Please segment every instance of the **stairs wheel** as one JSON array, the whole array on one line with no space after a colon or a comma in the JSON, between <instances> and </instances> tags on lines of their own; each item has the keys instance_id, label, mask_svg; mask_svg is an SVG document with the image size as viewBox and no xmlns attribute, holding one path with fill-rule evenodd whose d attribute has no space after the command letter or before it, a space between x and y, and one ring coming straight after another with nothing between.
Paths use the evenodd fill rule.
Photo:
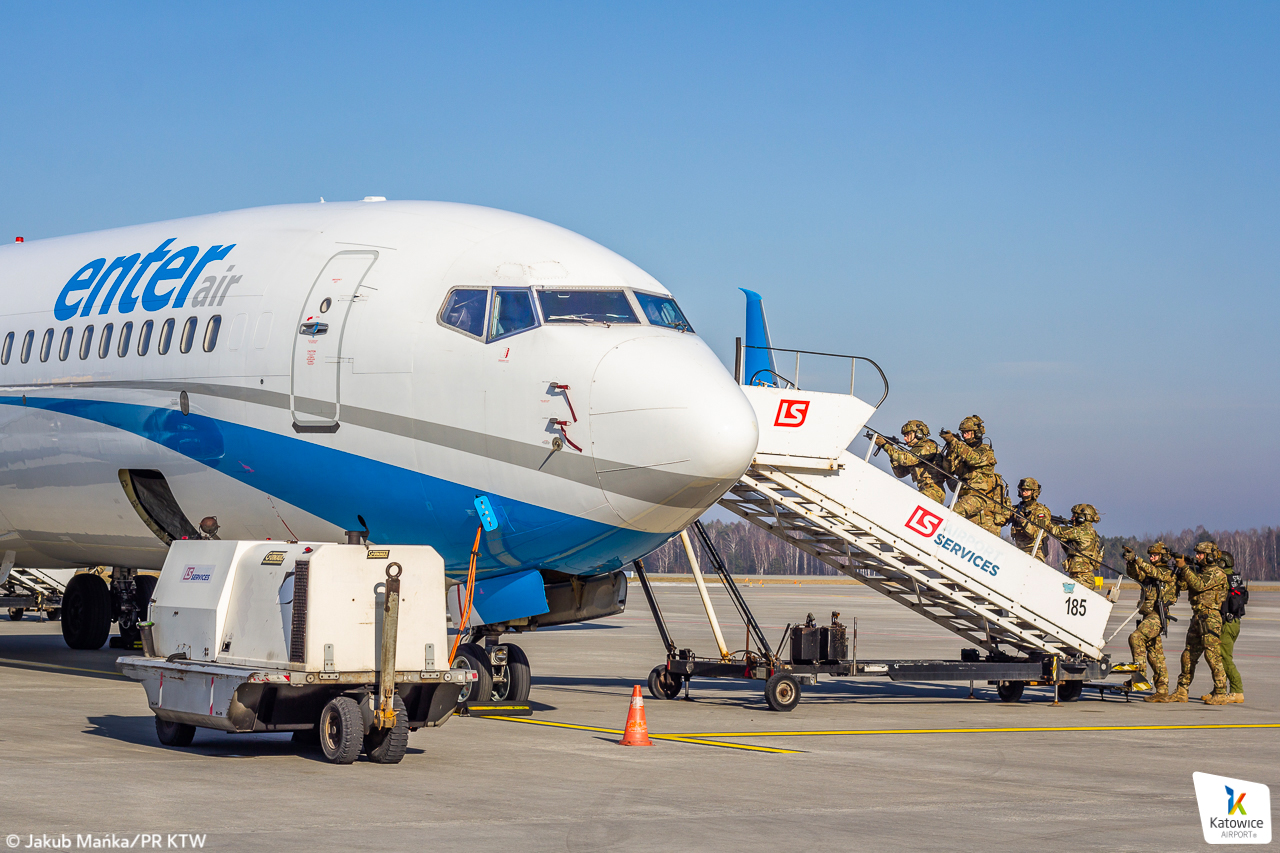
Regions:
<instances>
[{"instance_id":1,"label":"stairs wheel","mask_svg":"<svg viewBox=\"0 0 1280 853\"><path fill-rule=\"evenodd\" d=\"M1003 702L1010 703L1019 701L1025 687L1025 683L1018 681L1002 681L997 686L997 695Z\"/></svg>"}]
</instances>

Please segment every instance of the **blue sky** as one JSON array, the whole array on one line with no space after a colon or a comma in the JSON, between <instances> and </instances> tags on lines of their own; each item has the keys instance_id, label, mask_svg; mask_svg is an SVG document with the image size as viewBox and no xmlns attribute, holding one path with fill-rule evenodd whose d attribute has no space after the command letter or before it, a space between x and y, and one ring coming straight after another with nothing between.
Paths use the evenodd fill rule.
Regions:
<instances>
[{"instance_id":1,"label":"blue sky","mask_svg":"<svg viewBox=\"0 0 1280 853\"><path fill-rule=\"evenodd\" d=\"M60 4L6 3L0 33L0 235L29 239L262 204L382 196L463 201L519 211L577 230L636 261L673 289L696 326L728 363L742 323L741 285L763 293L775 344L873 356L888 371L893 393L872 423L889 431L918 416L936 431L976 412L985 418L1005 477L1037 476L1055 512L1083 500L1099 506L1104 533L1138 533L1196 525L1230 528L1280 524L1280 349L1275 344L1280 266L1280 7L1258 4L689 4L653 5Z\"/></svg>"}]
</instances>

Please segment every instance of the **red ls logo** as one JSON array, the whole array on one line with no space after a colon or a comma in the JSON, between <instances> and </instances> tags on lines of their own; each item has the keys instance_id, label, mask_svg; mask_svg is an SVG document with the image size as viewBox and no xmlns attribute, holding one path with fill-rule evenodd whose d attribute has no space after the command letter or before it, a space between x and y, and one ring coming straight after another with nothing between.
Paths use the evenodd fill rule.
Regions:
<instances>
[{"instance_id":1,"label":"red ls logo","mask_svg":"<svg viewBox=\"0 0 1280 853\"><path fill-rule=\"evenodd\" d=\"M925 537L932 537L941 525L942 520L940 516L925 509L921 506L917 506L910 516L906 523L907 527Z\"/></svg>"},{"instance_id":2,"label":"red ls logo","mask_svg":"<svg viewBox=\"0 0 1280 853\"><path fill-rule=\"evenodd\" d=\"M775 420L774 425L781 427L799 427L803 425L806 419L810 402L802 400L784 400L780 401Z\"/></svg>"}]
</instances>

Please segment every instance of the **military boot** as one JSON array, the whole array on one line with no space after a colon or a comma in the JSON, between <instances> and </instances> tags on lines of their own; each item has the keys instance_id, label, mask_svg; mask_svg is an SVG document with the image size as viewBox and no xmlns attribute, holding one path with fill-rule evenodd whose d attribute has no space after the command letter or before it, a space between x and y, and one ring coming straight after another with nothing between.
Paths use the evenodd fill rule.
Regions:
<instances>
[{"instance_id":1,"label":"military boot","mask_svg":"<svg viewBox=\"0 0 1280 853\"><path fill-rule=\"evenodd\" d=\"M1171 702L1186 703L1188 700L1188 695L1186 687L1179 686L1173 694L1169 694L1162 700L1157 700L1155 701Z\"/></svg>"},{"instance_id":2,"label":"military boot","mask_svg":"<svg viewBox=\"0 0 1280 853\"><path fill-rule=\"evenodd\" d=\"M1229 695L1225 693L1211 693L1201 697L1203 702L1208 705L1224 705L1230 703Z\"/></svg>"},{"instance_id":3,"label":"military boot","mask_svg":"<svg viewBox=\"0 0 1280 853\"><path fill-rule=\"evenodd\" d=\"M1144 697L1142 701L1149 702L1165 702L1168 698L1167 690L1168 686L1167 682L1163 683L1157 682L1155 686L1155 692L1151 695Z\"/></svg>"},{"instance_id":4,"label":"military boot","mask_svg":"<svg viewBox=\"0 0 1280 853\"><path fill-rule=\"evenodd\" d=\"M1228 696L1228 703L1234 704L1243 703L1244 701L1244 697L1242 693L1230 693Z\"/></svg>"}]
</instances>

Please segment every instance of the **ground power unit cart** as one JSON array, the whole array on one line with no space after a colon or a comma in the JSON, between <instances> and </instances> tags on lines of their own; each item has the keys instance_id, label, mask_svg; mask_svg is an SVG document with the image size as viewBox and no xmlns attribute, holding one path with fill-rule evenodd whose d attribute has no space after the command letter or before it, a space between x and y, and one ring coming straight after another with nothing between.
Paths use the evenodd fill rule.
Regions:
<instances>
[{"instance_id":1,"label":"ground power unit cart","mask_svg":"<svg viewBox=\"0 0 1280 853\"><path fill-rule=\"evenodd\" d=\"M189 746L198 727L231 732L292 732L295 742L319 745L330 762L348 765L363 752L373 763L398 763L405 754L410 730L442 724L455 710L460 692L476 673L450 667L446 620L446 580L443 561L431 547L237 541L177 541L172 544L151 601L150 620L141 624L144 655L118 658L117 669L144 686L162 744Z\"/></svg>"}]
</instances>

